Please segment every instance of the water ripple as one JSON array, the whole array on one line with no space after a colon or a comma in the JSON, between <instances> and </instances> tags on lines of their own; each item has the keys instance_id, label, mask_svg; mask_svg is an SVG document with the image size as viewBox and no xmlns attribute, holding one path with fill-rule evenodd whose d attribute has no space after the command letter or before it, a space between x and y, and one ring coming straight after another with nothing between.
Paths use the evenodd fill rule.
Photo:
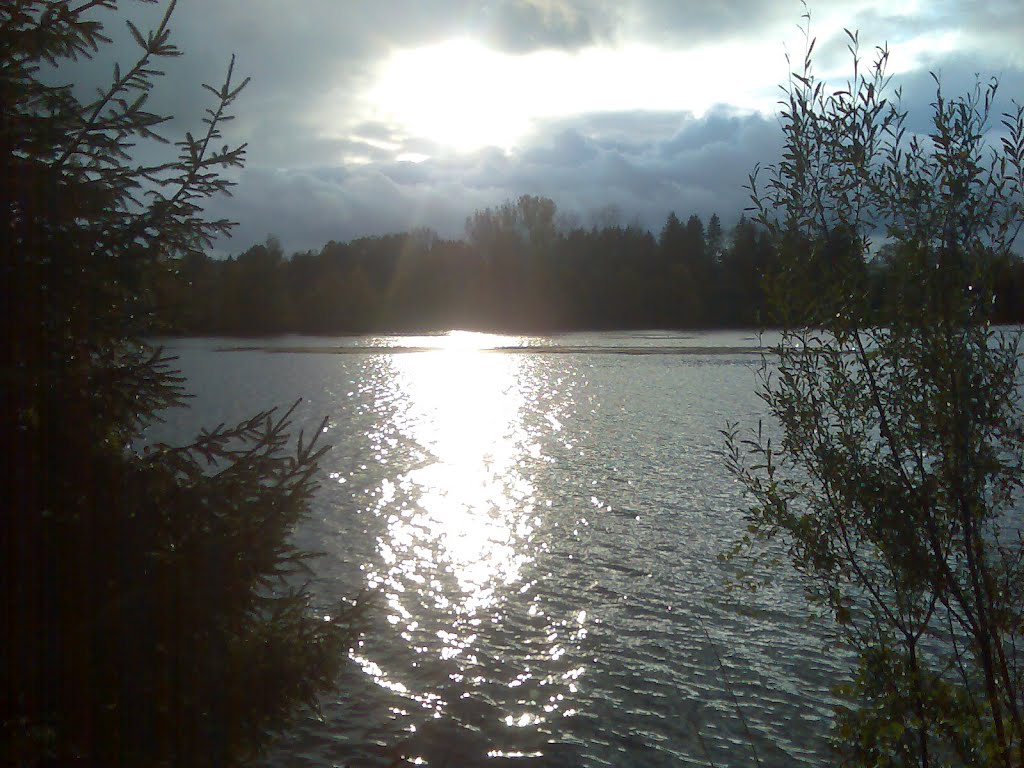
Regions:
<instances>
[{"instance_id":1,"label":"water ripple","mask_svg":"<svg viewBox=\"0 0 1024 768\"><path fill-rule=\"evenodd\" d=\"M380 596L341 692L322 704L324 720L304 720L267 759L276 766L393 765L399 758L428 765L627 766L752 765L751 740L764 766L827 765L824 736L842 659L821 646L827 628L806 624L799 584L784 584L754 595L724 590L730 572L715 557L741 530L739 489L721 467L719 430L727 419L756 419L761 408L753 394L752 358L738 353L750 340L718 336L719 352L707 352L705 341L664 334L641 340L619 335L556 343L459 337L455 341L378 339L364 342L381 350L341 355L230 353L246 383L262 381L262 404L317 385L306 407L311 418L328 413L330 452L313 517L298 535L301 545L328 553L317 565L317 587L326 603L370 585ZM188 373L204 394L206 414L230 410L231 388L205 384L199 363ZM183 368L206 353L198 350L182 356ZM624 347L661 354L620 354ZM517 354L493 350L514 343Z\"/></svg>"}]
</instances>

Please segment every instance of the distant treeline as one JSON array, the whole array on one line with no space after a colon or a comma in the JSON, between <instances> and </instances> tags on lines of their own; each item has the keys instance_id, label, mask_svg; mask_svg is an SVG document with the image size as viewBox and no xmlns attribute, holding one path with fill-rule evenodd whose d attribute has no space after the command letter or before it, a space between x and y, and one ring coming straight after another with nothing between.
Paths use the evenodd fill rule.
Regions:
<instances>
[{"instance_id":1,"label":"distant treeline","mask_svg":"<svg viewBox=\"0 0 1024 768\"><path fill-rule=\"evenodd\" d=\"M766 306L765 277L775 272L777 257L763 229L744 217L726 234L715 214L706 223L694 214L684 222L672 212L657 237L640 226L558 227L555 202L543 197L525 196L496 208L478 211L466 221L466 240L445 240L428 230L328 243L318 251L296 252L288 258L274 236L231 259L196 257L181 261L174 272L162 274L154 286L162 332L198 335L328 334L458 328L533 332L612 329L746 327L773 324ZM997 321L1024 323L1024 264L1014 257L998 267ZM874 303L886 302L885 277L895 255L884 249L862 269ZM840 257L830 248L817 249L824 273L829 271L828 261Z\"/></svg>"}]
</instances>

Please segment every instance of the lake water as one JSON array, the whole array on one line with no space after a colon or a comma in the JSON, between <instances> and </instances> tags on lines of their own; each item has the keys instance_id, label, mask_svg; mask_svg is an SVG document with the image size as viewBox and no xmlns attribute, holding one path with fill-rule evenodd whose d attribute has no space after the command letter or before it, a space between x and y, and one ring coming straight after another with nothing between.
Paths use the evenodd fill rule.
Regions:
<instances>
[{"instance_id":1,"label":"lake water","mask_svg":"<svg viewBox=\"0 0 1024 768\"><path fill-rule=\"evenodd\" d=\"M729 420L755 427L764 410L755 393L758 338L742 332L574 334L541 339L458 333L427 337L287 338L255 343L216 339L171 341L196 400L150 434L153 439L185 439L202 426L238 420L259 409L304 398L296 419L309 430L326 415L328 452L311 517L296 534L300 546L326 553L315 562L315 592L324 607L371 587L379 596L340 692L322 702L322 720L306 718L282 740L267 763L282 766L393 765L399 759L435 766L620 766L755 765L751 745L764 766L826 765L830 691L846 667L821 641L829 628L809 621L793 575L758 593L726 590L731 569L715 557L742 534L742 492L723 469L721 430Z\"/></svg>"}]
</instances>

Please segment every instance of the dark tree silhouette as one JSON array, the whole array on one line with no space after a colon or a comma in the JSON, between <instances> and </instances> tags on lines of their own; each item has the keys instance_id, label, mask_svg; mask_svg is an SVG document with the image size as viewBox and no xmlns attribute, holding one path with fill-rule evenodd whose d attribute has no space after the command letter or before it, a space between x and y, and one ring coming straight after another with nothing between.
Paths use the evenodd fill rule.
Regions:
<instances>
[{"instance_id":1,"label":"dark tree silhouette","mask_svg":"<svg viewBox=\"0 0 1024 768\"><path fill-rule=\"evenodd\" d=\"M1024 764L1024 544L1019 533L1024 482L1024 410L1021 399L1021 334L993 328L1000 282L1024 221L1024 107L1016 104L999 118L1005 133L997 146L989 145L996 83L950 98L937 86L928 136L911 136L907 111L887 88L887 49L879 47L871 67L861 66L856 33L847 32L854 73L841 89L829 88L812 70L810 38L802 67L788 84L781 120L785 144L780 161L749 179L757 216L778 250L779 263L769 288L783 337L762 369L759 393L779 429L755 430L746 441L727 429L728 464L750 494L748 541L772 541L769 557L785 551L803 579L811 605L834 618L837 636L858 655L853 681L842 689L849 700L837 708L834 742L843 766L1019 766ZM881 258L869 263L872 240L883 233L889 242ZM878 267L886 270L879 302Z\"/></svg>"},{"instance_id":2,"label":"dark tree silhouette","mask_svg":"<svg viewBox=\"0 0 1024 768\"><path fill-rule=\"evenodd\" d=\"M595 329L751 327L780 321L770 313L766 282L777 270L778 249L763 226L742 216L728 234L714 213L705 228L699 216L689 215L685 224L671 212L656 239L639 226L571 227L547 198L525 196L475 213L466 220L466 241L445 240L430 230L358 239L350 243L329 242L320 252L297 253L286 259L279 245L263 243L223 262L200 256L183 260L177 280L164 278L154 284L163 320L157 330L202 334L335 333L442 330L455 327L493 330L542 332ZM868 260L853 252L837 230L821 248L793 236L782 245L794 253L813 254L816 279L838 279L838 263L859 268L879 311L883 305L895 260L883 258ZM1020 260L1006 253L995 279L999 322L1024 321L1024 288Z\"/></svg>"},{"instance_id":3,"label":"dark tree silhouette","mask_svg":"<svg viewBox=\"0 0 1024 768\"><path fill-rule=\"evenodd\" d=\"M306 559L289 544L289 532L306 511L320 450L303 440L288 454L289 414L261 413L232 428L216 427L185 447L134 448L144 427L183 399L182 380L141 335L153 326L153 295L171 299L163 308L201 327L214 317L192 307L195 294L224 294L226 266L208 262L201 250L231 225L203 218L202 201L227 189L221 170L241 164L244 148L223 146L219 132L240 89L230 66L222 86L206 87L212 97L202 133L177 141L177 157L142 166L129 153L136 142L161 141L156 132L169 119L146 111L159 59L178 55L168 32L172 1L157 28L147 35L128 24L140 50L134 62L115 68L109 86L83 103L65 67L105 45L102 20L119 10L113 0L80 4L25 0L0 5L0 177L0 205L3 407L1 412L4 581L0 590L5 629L0 651L0 753L8 765L233 765L256 752L299 706L331 686L346 649L347 631L315 614L299 575ZM264 246L232 265L256 270L245 291L273 291L264 281L281 267L281 253ZM174 267L191 283L168 279Z\"/></svg>"}]
</instances>

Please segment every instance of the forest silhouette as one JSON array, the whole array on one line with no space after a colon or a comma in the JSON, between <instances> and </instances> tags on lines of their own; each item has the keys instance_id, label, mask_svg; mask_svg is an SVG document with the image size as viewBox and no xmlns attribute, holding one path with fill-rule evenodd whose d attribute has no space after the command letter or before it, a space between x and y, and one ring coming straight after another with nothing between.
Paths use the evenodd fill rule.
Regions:
<instances>
[{"instance_id":1,"label":"forest silhouette","mask_svg":"<svg viewBox=\"0 0 1024 768\"><path fill-rule=\"evenodd\" d=\"M226 259L194 254L183 259L174 273L163 273L153 284L159 309L156 333L196 335L340 334L464 329L539 333L564 331L751 327L774 324L764 282L778 267L781 257L761 226L741 215L731 231L724 231L716 213L706 223L696 214L683 220L671 212L657 236L639 225L560 227L555 202L545 197L526 195L497 207L477 211L467 219L465 239L443 239L430 229L326 243L321 249L286 254L276 236ZM1013 255L997 263L997 323L1024 323L1024 263ZM884 246L862 265L876 308L897 300L886 287L893 254ZM822 271L837 257L835 237L829 247L816 249Z\"/></svg>"}]
</instances>

